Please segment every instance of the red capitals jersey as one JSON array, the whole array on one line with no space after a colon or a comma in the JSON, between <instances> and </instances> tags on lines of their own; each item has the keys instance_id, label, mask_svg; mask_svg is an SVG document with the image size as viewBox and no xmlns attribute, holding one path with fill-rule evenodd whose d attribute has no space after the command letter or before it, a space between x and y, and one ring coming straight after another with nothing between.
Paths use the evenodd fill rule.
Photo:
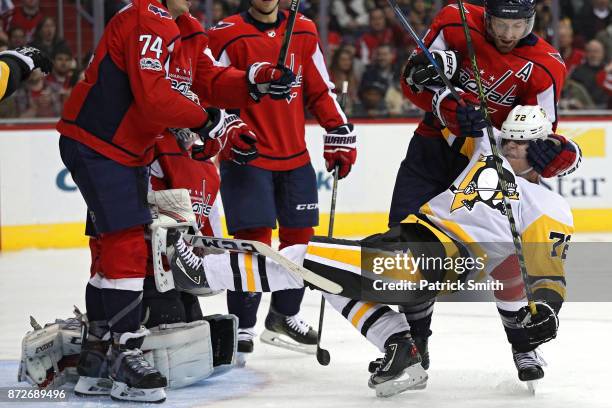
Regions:
<instances>
[{"instance_id":1,"label":"red capitals jersey","mask_svg":"<svg viewBox=\"0 0 612 408\"><path fill-rule=\"evenodd\" d=\"M466 4L466 13L481 78L487 99L489 112L494 126L499 129L513 107L519 105L539 105L545 110L555 129L557 125L557 104L563 85L566 73L566 68L558 51L538 36L531 34L521 40L514 50L506 54L500 53L492 42L487 39L484 18L484 8ZM458 8L453 4L442 9L434 20L424 39L424 43L431 50L457 50L461 55L459 79L461 88L476 95L478 94ZM418 133L425 136L440 136L441 123L431 115L433 91L429 89L416 94L402 81L403 92L409 99L427 112L426 116L417 129Z\"/></svg>"},{"instance_id":2,"label":"red capitals jersey","mask_svg":"<svg viewBox=\"0 0 612 408\"><path fill-rule=\"evenodd\" d=\"M197 161L190 158L188 154L181 150L175 139L169 132L165 132L163 137L158 138L155 144L155 160L150 167L151 173L150 182L152 190L156 191L170 189L184 188L188 190L191 198L192 205L201 233L207 236L222 236L220 216L216 199L219 189L220 179L216 166L210 161ZM147 276L154 276L153 269L151 246L148 245ZM165 268L169 269L168 264L164 262Z\"/></svg>"},{"instance_id":3,"label":"red capitals jersey","mask_svg":"<svg viewBox=\"0 0 612 408\"><path fill-rule=\"evenodd\" d=\"M85 74L85 79L76 85L66 103L57 129L61 134L79 141L107 157L127 166L142 166L152 162L155 137L169 127L188 128L200 127L206 122L207 115L203 108L178 92L185 93L193 83L194 92L202 92L205 99L214 99L218 107L233 106L245 106L250 100L244 72L216 66L210 52L206 53L206 38L199 24L187 14L179 17L176 22L167 10L154 0L136 0L117 14L108 25ZM183 55L182 47L187 49Z\"/></svg>"},{"instance_id":4,"label":"red capitals jersey","mask_svg":"<svg viewBox=\"0 0 612 408\"><path fill-rule=\"evenodd\" d=\"M261 102L240 111L240 117L257 133L259 157L248 164L270 170L289 170L302 166L310 161L304 138L305 132L305 123L304 110L305 106L314 114L321 126L328 130L346 123L346 117L340 108L332 91L334 86L329 77L322 52L318 43L318 34L314 23L302 15L298 13L285 64L296 74L296 81L293 85L290 100L274 100L268 97L262 98ZM258 22L246 12L234 15L220 22L208 31L211 49L216 59L223 65L244 69L258 61L276 64L277 62L287 22L287 12L280 12L277 22L273 24L265 24ZM227 150L221 153L221 160L227 159Z\"/></svg>"},{"instance_id":5,"label":"red capitals jersey","mask_svg":"<svg viewBox=\"0 0 612 408\"><path fill-rule=\"evenodd\" d=\"M188 190L190 195L194 212L201 232L208 236L221 236L222 232L218 207L215 203L219 189L220 179L216 166L210 160L204 161L192 160L187 153L181 150L171 133L165 132L163 138L157 140L155 147L155 160L151 166L151 186L153 190L184 188Z\"/></svg>"}]
</instances>

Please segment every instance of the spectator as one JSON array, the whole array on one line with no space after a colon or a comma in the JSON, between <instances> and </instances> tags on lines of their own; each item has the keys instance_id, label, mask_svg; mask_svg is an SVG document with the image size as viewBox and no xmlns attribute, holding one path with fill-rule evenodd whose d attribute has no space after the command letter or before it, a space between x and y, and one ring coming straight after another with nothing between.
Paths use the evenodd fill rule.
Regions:
<instances>
[{"instance_id":1,"label":"spectator","mask_svg":"<svg viewBox=\"0 0 612 408\"><path fill-rule=\"evenodd\" d=\"M3 51L8 50L9 48L7 40L0 39L0 52Z\"/></svg>"},{"instance_id":2,"label":"spectator","mask_svg":"<svg viewBox=\"0 0 612 408\"><path fill-rule=\"evenodd\" d=\"M383 9L377 8L370 11L369 16L369 30L359 38L357 46L357 52L359 57L364 64L370 63L374 49L383 44L390 44L397 45L396 39L396 35L392 29L388 26L384 11Z\"/></svg>"},{"instance_id":3,"label":"spectator","mask_svg":"<svg viewBox=\"0 0 612 408\"><path fill-rule=\"evenodd\" d=\"M609 61L612 56L612 24L609 24L606 29L601 31L597 34L595 38L603 44L605 49L605 53Z\"/></svg>"},{"instance_id":4,"label":"spectator","mask_svg":"<svg viewBox=\"0 0 612 408\"><path fill-rule=\"evenodd\" d=\"M12 9L4 13L0 18L2 22L2 29L7 32L10 32L11 28L16 27L20 27L24 30L26 37L26 44L32 40L33 34L37 26L43 17L39 8L39 0L22 0L21 6Z\"/></svg>"},{"instance_id":5,"label":"spectator","mask_svg":"<svg viewBox=\"0 0 612 408\"><path fill-rule=\"evenodd\" d=\"M380 118L389 117L390 113L386 103L385 98L388 88L387 82L375 72L370 71L367 76L365 73L360 84L359 95L360 101L356 106L354 112L354 117Z\"/></svg>"},{"instance_id":6,"label":"spectator","mask_svg":"<svg viewBox=\"0 0 612 408\"><path fill-rule=\"evenodd\" d=\"M595 105L589 93L583 85L572 79L565 80L565 82L559 103L559 109L568 110L572 110L595 109Z\"/></svg>"},{"instance_id":7,"label":"spectator","mask_svg":"<svg viewBox=\"0 0 612 408\"><path fill-rule=\"evenodd\" d=\"M220 21L232 14L230 11L228 6L226 2L218 0L213 1L212 14L212 25L216 24Z\"/></svg>"},{"instance_id":8,"label":"spectator","mask_svg":"<svg viewBox=\"0 0 612 408\"><path fill-rule=\"evenodd\" d=\"M550 43L552 42L552 38L554 34L552 27L552 12L550 2L552 0L544 0L543 2L539 2L536 6L536 18L534 26L533 32L542 38L546 41Z\"/></svg>"},{"instance_id":9,"label":"spectator","mask_svg":"<svg viewBox=\"0 0 612 408\"><path fill-rule=\"evenodd\" d=\"M367 26L369 19L364 0L337 0L331 2L331 15L334 17L337 27L331 27L347 34L351 34Z\"/></svg>"},{"instance_id":10,"label":"spectator","mask_svg":"<svg viewBox=\"0 0 612 408\"><path fill-rule=\"evenodd\" d=\"M26 36L24 29L18 26L15 26L10 29L8 33L8 49L12 49L25 46L27 45L27 41Z\"/></svg>"},{"instance_id":11,"label":"spectator","mask_svg":"<svg viewBox=\"0 0 612 408\"><path fill-rule=\"evenodd\" d=\"M611 23L610 12L610 0L586 0L581 10L574 21L574 31L579 41L577 45L581 45L589 41L595 37L597 33L603 30Z\"/></svg>"},{"instance_id":12,"label":"spectator","mask_svg":"<svg viewBox=\"0 0 612 408\"><path fill-rule=\"evenodd\" d=\"M336 92L339 93L342 91L342 85L344 81L348 81L348 95L345 110L347 114L351 115L353 107L357 100L359 82L354 70L354 56L353 52L345 47L339 47L334 53L331 59L330 72L331 79L335 86Z\"/></svg>"},{"instance_id":13,"label":"spectator","mask_svg":"<svg viewBox=\"0 0 612 408\"><path fill-rule=\"evenodd\" d=\"M203 10L202 7L200 0L191 0L190 3L189 11L192 16L199 21L203 28L206 26L207 19Z\"/></svg>"},{"instance_id":14,"label":"spectator","mask_svg":"<svg viewBox=\"0 0 612 408\"><path fill-rule=\"evenodd\" d=\"M558 28L559 50L567 69L567 75L570 76L574 68L583 62L584 55L584 51L573 46L573 30L570 22L567 19L560 22Z\"/></svg>"},{"instance_id":15,"label":"spectator","mask_svg":"<svg viewBox=\"0 0 612 408\"><path fill-rule=\"evenodd\" d=\"M17 104L19 117L26 118L55 117L59 116L62 108L62 104L59 98L45 83L43 74L38 70L33 70L24 87L18 90L14 93Z\"/></svg>"},{"instance_id":16,"label":"spectator","mask_svg":"<svg viewBox=\"0 0 612 408\"><path fill-rule=\"evenodd\" d=\"M596 79L597 73L604 68L605 54L603 45L597 40L590 40L585 47L585 59L584 63L575 68L571 76L572 79L578 82L588 90L595 104L596 108L605 108L607 105L607 93L602 87L597 84Z\"/></svg>"},{"instance_id":17,"label":"spectator","mask_svg":"<svg viewBox=\"0 0 612 408\"><path fill-rule=\"evenodd\" d=\"M50 57L54 55L57 49L68 47L67 43L58 35L55 19L47 16L40 21L34 33L34 38L31 45L39 49Z\"/></svg>"},{"instance_id":18,"label":"spectator","mask_svg":"<svg viewBox=\"0 0 612 408\"><path fill-rule=\"evenodd\" d=\"M71 84L71 79L74 63L73 56L71 50L67 47L57 48L55 52L52 56L53 66L52 71L49 75L45 77L45 82L47 86L57 97L61 101L62 105L69 95L72 87Z\"/></svg>"},{"instance_id":19,"label":"spectator","mask_svg":"<svg viewBox=\"0 0 612 408\"><path fill-rule=\"evenodd\" d=\"M371 72L377 72L380 78L384 79L389 87L395 87L399 88L399 73L396 69L394 63L395 58L394 49L390 44L380 44L374 51L373 63L367 66L364 75L372 75Z\"/></svg>"},{"instance_id":20,"label":"spectator","mask_svg":"<svg viewBox=\"0 0 612 408\"><path fill-rule=\"evenodd\" d=\"M597 73L596 77L596 81L599 86L607 92L608 98L607 109L612 109L612 62L609 62L602 70Z\"/></svg>"}]
</instances>

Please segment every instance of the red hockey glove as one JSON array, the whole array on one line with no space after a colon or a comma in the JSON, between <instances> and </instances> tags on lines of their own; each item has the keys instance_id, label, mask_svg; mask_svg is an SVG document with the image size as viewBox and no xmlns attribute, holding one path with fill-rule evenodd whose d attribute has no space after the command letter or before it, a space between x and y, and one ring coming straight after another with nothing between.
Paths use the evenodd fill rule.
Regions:
<instances>
[{"instance_id":1,"label":"red hockey glove","mask_svg":"<svg viewBox=\"0 0 612 408\"><path fill-rule=\"evenodd\" d=\"M263 95L269 94L272 99L280 100L288 98L290 94L292 86L296 79L294 73L288 68L284 66L280 67L271 64L267 62L258 62L249 66L247 70L247 78L249 86L249 91L251 96L255 101L259 101Z\"/></svg>"},{"instance_id":2,"label":"red hockey glove","mask_svg":"<svg viewBox=\"0 0 612 408\"><path fill-rule=\"evenodd\" d=\"M330 130L324 136L324 158L326 163L326 167L329 172L333 171L336 165L339 165L339 179L346 177L349 173L353 164L355 163L357 154L356 145L356 135L353 124L348 123Z\"/></svg>"},{"instance_id":3,"label":"red hockey glove","mask_svg":"<svg viewBox=\"0 0 612 408\"><path fill-rule=\"evenodd\" d=\"M546 178L566 175L574 171L579 165L581 158L581 152L579 146L573 142L560 135L553 134L544 139L530 140L527 152L527 159L529 163L537 173Z\"/></svg>"},{"instance_id":4,"label":"red hockey glove","mask_svg":"<svg viewBox=\"0 0 612 408\"><path fill-rule=\"evenodd\" d=\"M482 129L486 128L486 121L482 112L480 111L478 98L472 94L465 92L459 88L455 88L459 93L467 105L462 107L452 95L449 89L445 88L441 88L434 96L432 100L432 112L438 118L442 125L447 127L454 135L462 137L483 137Z\"/></svg>"},{"instance_id":5,"label":"red hockey glove","mask_svg":"<svg viewBox=\"0 0 612 408\"><path fill-rule=\"evenodd\" d=\"M258 157L258 153L256 145L257 141L256 135L249 126L236 115L229 115L226 121L226 129L227 139L230 146L231 153L230 158L233 162L240 165L244 165Z\"/></svg>"},{"instance_id":6,"label":"red hockey glove","mask_svg":"<svg viewBox=\"0 0 612 408\"><path fill-rule=\"evenodd\" d=\"M445 86L438 73L422 51L409 59L403 74L403 79L411 88L416 93L421 92L425 86ZM431 52L438 65L442 70L447 78L452 81L455 79L459 72L458 68L460 59L459 52L450 50L444 51L435 50Z\"/></svg>"}]
</instances>

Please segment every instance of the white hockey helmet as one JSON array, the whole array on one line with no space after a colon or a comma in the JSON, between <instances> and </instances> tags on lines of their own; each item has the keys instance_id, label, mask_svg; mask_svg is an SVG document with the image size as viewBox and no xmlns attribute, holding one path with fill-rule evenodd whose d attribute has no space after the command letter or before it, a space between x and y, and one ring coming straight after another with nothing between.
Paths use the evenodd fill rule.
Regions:
<instances>
[{"instance_id":1,"label":"white hockey helmet","mask_svg":"<svg viewBox=\"0 0 612 408\"><path fill-rule=\"evenodd\" d=\"M518 105L512 109L508 116L501 126L501 139L529 141L527 140L542 139L547 137L552 133L552 124L548 118L544 109L537 105Z\"/></svg>"}]
</instances>

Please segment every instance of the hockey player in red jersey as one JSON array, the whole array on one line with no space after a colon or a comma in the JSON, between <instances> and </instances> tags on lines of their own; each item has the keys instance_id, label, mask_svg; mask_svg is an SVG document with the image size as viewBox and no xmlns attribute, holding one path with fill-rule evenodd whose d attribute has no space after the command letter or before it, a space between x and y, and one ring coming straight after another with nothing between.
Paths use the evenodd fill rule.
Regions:
<instances>
[{"instance_id":1,"label":"hockey player in red jersey","mask_svg":"<svg viewBox=\"0 0 612 408\"><path fill-rule=\"evenodd\" d=\"M237 238L255 240L270 244L272 229L279 223L280 248L308 242L318 221L317 181L304 140L305 127L304 112L307 107L326 131L324 154L328 170L332 171L336 164L340 165L339 178L347 177L356 158L356 137L354 130L336 101L321 50L318 45L318 35L314 22L298 13L285 63L297 77L287 100L269 100L240 110L240 117L257 133L259 157L247 166L239 166L227 160L226 151L221 153L221 192L229 232ZM279 0L251 0L249 10L225 19L209 30L210 46L216 59L224 65L243 69L258 60L276 62L278 58L287 21L288 12L278 10ZM290 290L274 294L266 321L262 341L304 352L314 352L317 334L298 314L304 290ZM239 351L252 352L257 310L262 294L228 292L228 312L239 316Z\"/></svg>"},{"instance_id":2,"label":"hockey player in red jersey","mask_svg":"<svg viewBox=\"0 0 612 408\"><path fill-rule=\"evenodd\" d=\"M274 98L286 98L293 75L286 69L262 63L246 67L247 72L217 66L206 46L206 37L188 13L189 2L185 0L138 0L128 5L112 19L108 25L82 81L77 84L66 103L57 129L60 133L60 154L86 201L88 209L87 235L99 237L98 265L103 273L88 283L86 291L86 303L89 320L88 341L101 348L110 341L110 377L114 381L111 396L117 399L151 402L159 402L165 399L166 378L144 360L139 350L147 332L140 329L141 303L147 256L144 227L152 221L146 201L148 178L147 165L153 160L155 139L167 128L190 128L201 137L205 145L224 133L224 113L215 108L204 108L186 96L192 88L209 106L244 108L267 94ZM95 393L96 376L87 372L88 363L83 352L79 373L84 382L91 378L92 390L84 386L82 394Z\"/></svg>"},{"instance_id":3,"label":"hockey player in red jersey","mask_svg":"<svg viewBox=\"0 0 612 408\"><path fill-rule=\"evenodd\" d=\"M443 8L435 18L423 41L468 105L463 108L450 94L431 65L420 50L411 57L403 74L402 85L405 96L426 112L411 140L406 156L398 171L389 217L389 226L398 225L409 213L416 213L423 204L446 188L447 184L459 174L468 161L463 151L470 137L481 137L485 126L484 115L478 109L477 88L457 5L450 5ZM557 50L541 38L531 32L535 18L535 0L485 0L485 8L466 4L465 10L493 126L498 128L515 105L540 105L546 112L556 130L558 121L557 106L566 73L565 65ZM528 151L529 164L543 177L561 176L575 170L580 162L580 149L575 143L559 135L554 135L546 140L531 140ZM433 301L404 309L412 333L424 359L423 365L428 366L427 339L431 334L430 328ZM446 143L449 138L454 139L452 144Z\"/></svg>"}]
</instances>

